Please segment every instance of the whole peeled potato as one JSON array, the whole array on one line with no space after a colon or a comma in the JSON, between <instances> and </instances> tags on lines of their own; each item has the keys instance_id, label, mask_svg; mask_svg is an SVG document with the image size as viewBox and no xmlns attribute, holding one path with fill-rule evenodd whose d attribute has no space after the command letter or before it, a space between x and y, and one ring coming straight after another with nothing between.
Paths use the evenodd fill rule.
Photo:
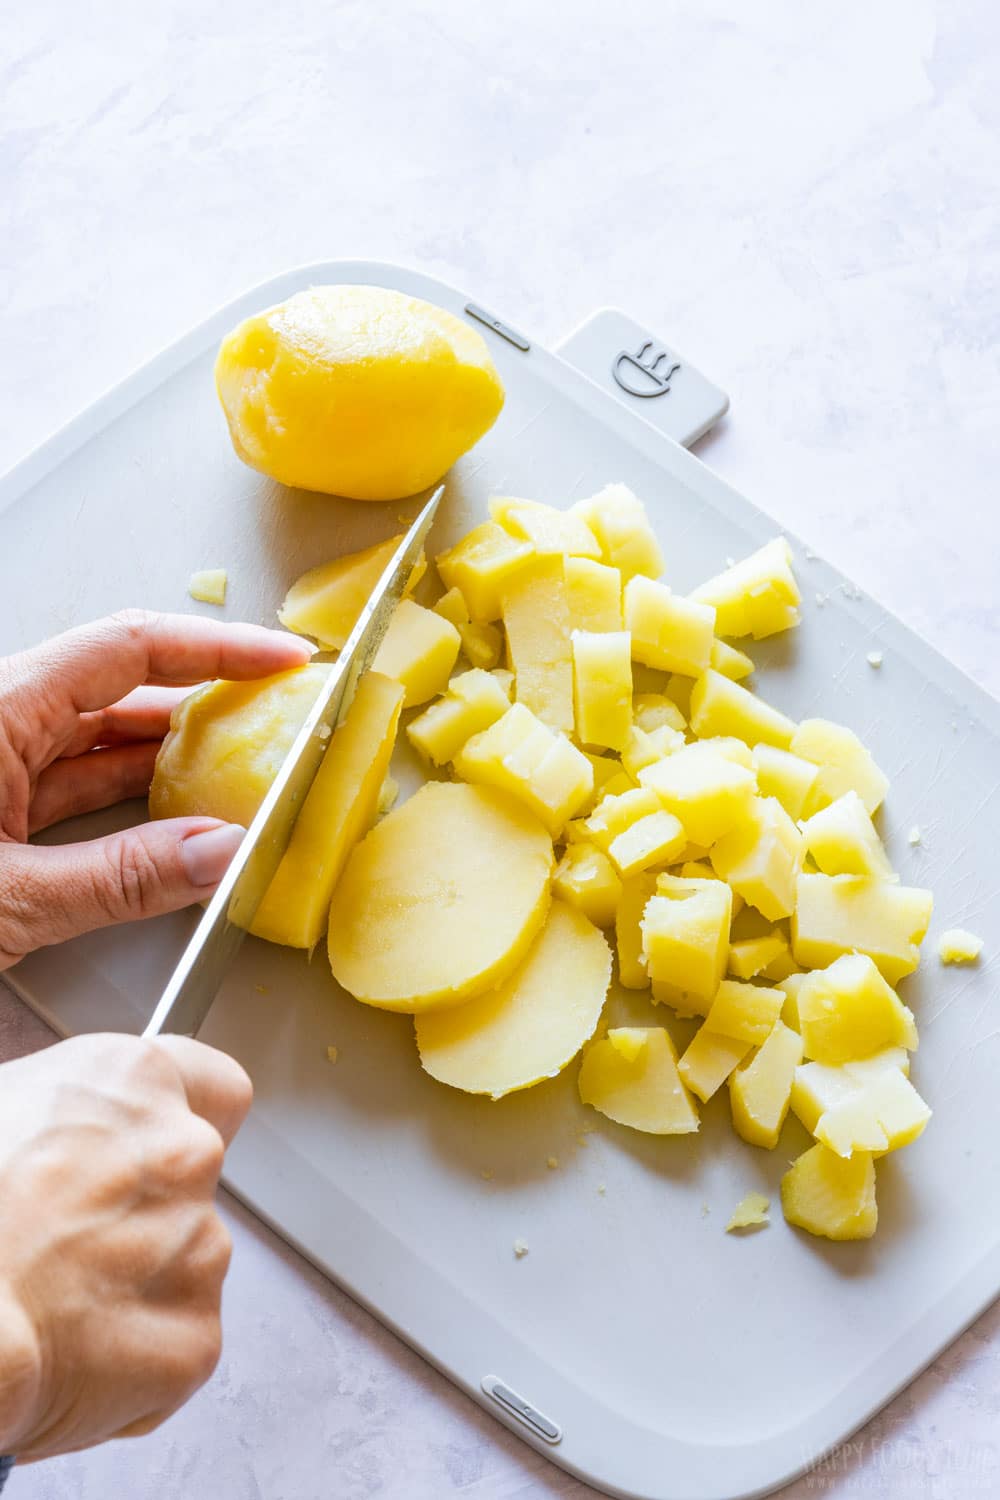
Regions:
<instances>
[{"instance_id":1,"label":"whole peeled potato","mask_svg":"<svg viewBox=\"0 0 1000 1500\"><path fill-rule=\"evenodd\" d=\"M414 494L433 483L490 428L503 406L504 390L482 336L460 318L423 300L380 287L335 285L311 288L242 322L222 341L215 368L217 388L237 454L246 463L286 485L364 500L387 500Z\"/></svg>"}]
</instances>

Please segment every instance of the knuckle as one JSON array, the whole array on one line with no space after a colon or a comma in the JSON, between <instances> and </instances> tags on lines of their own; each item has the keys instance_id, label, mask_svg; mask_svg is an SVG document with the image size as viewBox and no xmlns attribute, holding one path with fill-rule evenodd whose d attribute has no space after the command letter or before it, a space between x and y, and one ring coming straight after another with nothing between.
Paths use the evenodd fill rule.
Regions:
<instances>
[{"instance_id":1,"label":"knuckle","mask_svg":"<svg viewBox=\"0 0 1000 1500\"><path fill-rule=\"evenodd\" d=\"M142 638L155 623L158 617L155 612L136 607L127 607L114 612L109 618L111 626L125 635L131 640Z\"/></svg>"},{"instance_id":2,"label":"knuckle","mask_svg":"<svg viewBox=\"0 0 1000 1500\"><path fill-rule=\"evenodd\" d=\"M222 1335L220 1318L216 1315L202 1320L198 1333L192 1341L191 1362L191 1376L196 1385L201 1386L210 1378L217 1366L222 1353Z\"/></svg>"},{"instance_id":3,"label":"knuckle","mask_svg":"<svg viewBox=\"0 0 1000 1500\"><path fill-rule=\"evenodd\" d=\"M217 1130L206 1121L189 1113L171 1134L169 1142L164 1147L160 1162L161 1174L170 1183L188 1188L194 1185L214 1184L221 1172L224 1156L224 1144Z\"/></svg>"},{"instance_id":4,"label":"knuckle","mask_svg":"<svg viewBox=\"0 0 1000 1500\"><path fill-rule=\"evenodd\" d=\"M143 838L137 835L114 840L105 847L105 880L96 883L98 898L108 917L118 920L124 915L128 917L141 917L153 912L162 883L156 860Z\"/></svg>"}]
</instances>

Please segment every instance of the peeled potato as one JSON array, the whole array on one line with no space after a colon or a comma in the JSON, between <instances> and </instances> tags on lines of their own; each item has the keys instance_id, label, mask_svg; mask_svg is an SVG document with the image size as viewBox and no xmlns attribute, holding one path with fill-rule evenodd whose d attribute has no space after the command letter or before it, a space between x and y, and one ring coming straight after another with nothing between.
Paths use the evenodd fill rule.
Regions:
<instances>
[{"instance_id":1,"label":"peeled potato","mask_svg":"<svg viewBox=\"0 0 1000 1500\"><path fill-rule=\"evenodd\" d=\"M612 954L604 937L580 911L558 900L553 902L545 925L521 965L499 987L456 1008L416 1016L416 1035L422 1066L434 1079L459 1089L498 1098L556 1075L573 1057L592 1034L598 1022L610 979Z\"/></svg>"},{"instance_id":2,"label":"peeled potato","mask_svg":"<svg viewBox=\"0 0 1000 1500\"><path fill-rule=\"evenodd\" d=\"M530 811L498 789L454 783L430 782L376 826L352 852L333 897L329 937L329 958L335 979L362 1003L408 1013L458 1004L504 981L527 953L548 912L553 861L551 839Z\"/></svg>"},{"instance_id":3,"label":"peeled potato","mask_svg":"<svg viewBox=\"0 0 1000 1500\"><path fill-rule=\"evenodd\" d=\"M652 1134L681 1134L699 1130L699 1118L691 1098L678 1072L676 1050L666 1029L653 1027L610 1030L606 1038L589 1046L581 1065L578 1087L581 1099L618 1123Z\"/></svg>"},{"instance_id":4,"label":"peeled potato","mask_svg":"<svg viewBox=\"0 0 1000 1500\"><path fill-rule=\"evenodd\" d=\"M172 712L171 726L158 755L149 796L150 813L155 818L204 814L248 827L321 690L330 668L321 664L312 664L267 678L244 682L214 681L185 698Z\"/></svg>"}]
</instances>

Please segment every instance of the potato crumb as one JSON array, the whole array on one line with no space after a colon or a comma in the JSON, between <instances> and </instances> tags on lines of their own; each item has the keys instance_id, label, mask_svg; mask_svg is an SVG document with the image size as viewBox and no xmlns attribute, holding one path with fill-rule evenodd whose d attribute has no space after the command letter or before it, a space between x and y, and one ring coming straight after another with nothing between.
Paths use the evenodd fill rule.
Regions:
<instances>
[{"instance_id":1,"label":"potato crumb","mask_svg":"<svg viewBox=\"0 0 1000 1500\"><path fill-rule=\"evenodd\" d=\"M577 1136L578 1144L582 1147L589 1147L589 1142L586 1135L582 1132Z\"/></svg>"},{"instance_id":2,"label":"potato crumb","mask_svg":"<svg viewBox=\"0 0 1000 1500\"><path fill-rule=\"evenodd\" d=\"M812 561L816 559L816 553L809 548L805 548L803 554L804 558L809 561Z\"/></svg>"},{"instance_id":3,"label":"potato crumb","mask_svg":"<svg viewBox=\"0 0 1000 1500\"><path fill-rule=\"evenodd\" d=\"M606 1193L606 1184L600 1183L597 1187L597 1194L604 1196Z\"/></svg>"},{"instance_id":4,"label":"potato crumb","mask_svg":"<svg viewBox=\"0 0 1000 1500\"><path fill-rule=\"evenodd\" d=\"M872 651L867 654L866 660L873 669L879 669L883 665L884 657L882 651Z\"/></svg>"},{"instance_id":5,"label":"potato crumb","mask_svg":"<svg viewBox=\"0 0 1000 1500\"><path fill-rule=\"evenodd\" d=\"M529 1251L529 1246L523 1239L516 1239L513 1243L513 1250L514 1254L517 1259L523 1258Z\"/></svg>"},{"instance_id":6,"label":"potato crumb","mask_svg":"<svg viewBox=\"0 0 1000 1500\"><path fill-rule=\"evenodd\" d=\"M708 1203L703 1203L701 1207L701 1216L706 1219L709 1216L711 1211Z\"/></svg>"},{"instance_id":7,"label":"potato crumb","mask_svg":"<svg viewBox=\"0 0 1000 1500\"><path fill-rule=\"evenodd\" d=\"M219 606L225 605L228 577L226 569L209 569L195 572L191 575L188 586L189 597L197 601Z\"/></svg>"},{"instance_id":8,"label":"potato crumb","mask_svg":"<svg viewBox=\"0 0 1000 1500\"><path fill-rule=\"evenodd\" d=\"M384 815L394 806L400 790L399 785L391 776L387 776L380 791L377 808L379 814Z\"/></svg>"},{"instance_id":9,"label":"potato crumb","mask_svg":"<svg viewBox=\"0 0 1000 1500\"><path fill-rule=\"evenodd\" d=\"M769 1199L759 1192L752 1191L745 1196L738 1205L726 1226L726 1232L743 1229L764 1227L768 1225Z\"/></svg>"},{"instance_id":10,"label":"potato crumb","mask_svg":"<svg viewBox=\"0 0 1000 1500\"><path fill-rule=\"evenodd\" d=\"M908 834L908 842L912 848L920 845L922 841L922 835L919 826L915 825L910 830Z\"/></svg>"},{"instance_id":11,"label":"potato crumb","mask_svg":"<svg viewBox=\"0 0 1000 1500\"><path fill-rule=\"evenodd\" d=\"M256 993L265 994L269 993L269 986L262 984L257 984L254 986Z\"/></svg>"},{"instance_id":12,"label":"potato crumb","mask_svg":"<svg viewBox=\"0 0 1000 1500\"><path fill-rule=\"evenodd\" d=\"M828 601L829 595L818 591L815 596L815 601L818 607L823 608Z\"/></svg>"},{"instance_id":13,"label":"potato crumb","mask_svg":"<svg viewBox=\"0 0 1000 1500\"><path fill-rule=\"evenodd\" d=\"M482 1168L480 1174L481 1178L485 1181L493 1181L494 1173L490 1168Z\"/></svg>"},{"instance_id":14,"label":"potato crumb","mask_svg":"<svg viewBox=\"0 0 1000 1500\"><path fill-rule=\"evenodd\" d=\"M338 1059L338 1048L333 1045L327 1046L327 1060L331 1063L336 1063Z\"/></svg>"},{"instance_id":15,"label":"potato crumb","mask_svg":"<svg viewBox=\"0 0 1000 1500\"><path fill-rule=\"evenodd\" d=\"M967 930L957 928L945 931L938 940L938 952L940 960L943 964L965 964L977 962L984 946L983 940Z\"/></svg>"},{"instance_id":16,"label":"potato crumb","mask_svg":"<svg viewBox=\"0 0 1000 1500\"><path fill-rule=\"evenodd\" d=\"M317 729L317 737L324 742L332 737L332 731L329 725L325 724L320 724Z\"/></svg>"},{"instance_id":17,"label":"potato crumb","mask_svg":"<svg viewBox=\"0 0 1000 1500\"><path fill-rule=\"evenodd\" d=\"M559 1166L559 1161L557 1157L553 1156L549 1156L547 1159L547 1168L550 1170L556 1170Z\"/></svg>"}]
</instances>

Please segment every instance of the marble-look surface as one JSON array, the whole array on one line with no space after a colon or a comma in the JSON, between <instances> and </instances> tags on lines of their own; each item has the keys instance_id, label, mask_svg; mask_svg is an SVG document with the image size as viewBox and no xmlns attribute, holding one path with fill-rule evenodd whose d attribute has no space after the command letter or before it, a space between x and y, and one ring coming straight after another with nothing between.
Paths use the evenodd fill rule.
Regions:
<instances>
[{"instance_id":1,"label":"marble-look surface","mask_svg":"<svg viewBox=\"0 0 1000 1500\"><path fill-rule=\"evenodd\" d=\"M40 0L5 11L0 53L0 468L15 460L99 393L234 293L290 264L352 254L403 260L454 281L537 338L552 341L599 303L617 303L659 331L732 394L731 415L700 455L1000 696L996 478L1000 463L1000 16L990 0L851 0L811 7L796 1L505 0L491 7L453 0L160 1L143 5ZM226 1298L226 1355L210 1386L156 1436L19 1472L9 1491L28 1500L196 1500L215 1494L228 1500L517 1499L593 1494L522 1446L228 1200L236 1252ZM1000 1492L1000 1312L995 1308L847 1447L785 1492L793 1500L855 1496L955 1500ZM0 1056L42 1043L45 1031L6 995L0 1003Z\"/></svg>"}]
</instances>

